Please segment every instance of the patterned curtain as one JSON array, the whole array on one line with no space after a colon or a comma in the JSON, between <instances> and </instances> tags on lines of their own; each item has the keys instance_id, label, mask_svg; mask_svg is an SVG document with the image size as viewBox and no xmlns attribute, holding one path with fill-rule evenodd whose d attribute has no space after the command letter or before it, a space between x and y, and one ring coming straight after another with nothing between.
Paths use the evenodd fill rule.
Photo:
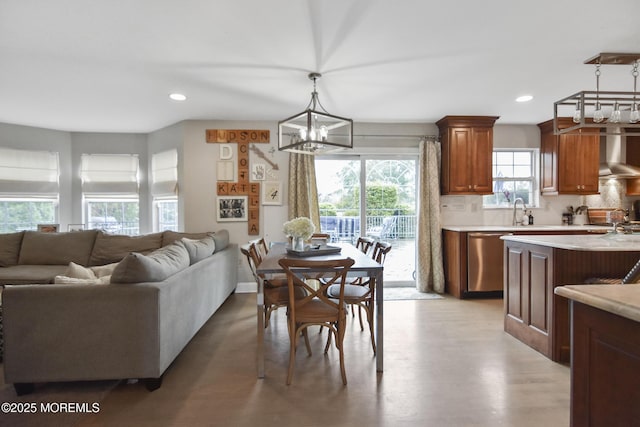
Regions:
<instances>
[{"instance_id":1,"label":"patterned curtain","mask_svg":"<svg viewBox=\"0 0 640 427\"><path fill-rule=\"evenodd\" d=\"M290 219L302 216L310 218L318 232L320 229L320 217L316 181L314 157L313 155L294 153L290 153L289 162L288 203L288 215Z\"/></svg>"},{"instance_id":2,"label":"patterned curtain","mask_svg":"<svg viewBox=\"0 0 640 427\"><path fill-rule=\"evenodd\" d=\"M440 143L434 140L422 140L420 144L419 175L419 190L417 236L418 236L417 255L418 262L416 287L418 291L444 293L444 279L440 217Z\"/></svg>"}]
</instances>

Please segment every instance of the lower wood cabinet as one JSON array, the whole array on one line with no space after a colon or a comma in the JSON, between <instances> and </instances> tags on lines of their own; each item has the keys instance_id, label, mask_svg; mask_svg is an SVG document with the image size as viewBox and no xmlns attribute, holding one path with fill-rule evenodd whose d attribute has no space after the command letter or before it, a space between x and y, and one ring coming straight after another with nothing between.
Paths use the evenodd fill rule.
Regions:
<instances>
[{"instance_id":1,"label":"lower wood cabinet","mask_svg":"<svg viewBox=\"0 0 640 427\"><path fill-rule=\"evenodd\" d=\"M640 372L640 323L572 300L573 332L571 370L571 427L590 426L640 426L640 389L638 376Z\"/></svg>"}]
</instances>

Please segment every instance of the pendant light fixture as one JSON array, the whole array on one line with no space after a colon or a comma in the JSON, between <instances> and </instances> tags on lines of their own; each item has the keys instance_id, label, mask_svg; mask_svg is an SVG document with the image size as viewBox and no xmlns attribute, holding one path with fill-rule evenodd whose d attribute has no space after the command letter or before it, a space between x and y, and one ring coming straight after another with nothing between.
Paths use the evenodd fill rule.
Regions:
<instances>
[{"instance_id":1,"label":"pendant light fixture","mask_svg":"<svg viewBox=\"0 0 640 427\"><path fill-rule=\"evenodd\" d=\"M321 77L320 73L313 72L308 75L309 79L313 81L313 90L310 101L305 111L278 122L278 150L313 155L345 150L353 148L353 120L346 118L329 114L322 105L319 100L316 84L317 80Z\"/></svg>"},{"instance_id":2,"label":"pendant light fixture","mask_svg":"<svg viewBox=\"0 0 640 427\"><path fill-rule=\"evenodd\" d=\"M602 53L585 61L585 64L595 64L596 91L581 91L554 103L554 134L575 134L586 128L598 128L603 135L619 135L623 133L627 135L640 135L640 111L638 111L638 101L637 82L640 53ZM633 87L633 92L607 91L600 90L601 65L632 65ZM573 117L574 126L567 127L562 129L558 128L559 117Z\"/></svg>"}]
</instances>

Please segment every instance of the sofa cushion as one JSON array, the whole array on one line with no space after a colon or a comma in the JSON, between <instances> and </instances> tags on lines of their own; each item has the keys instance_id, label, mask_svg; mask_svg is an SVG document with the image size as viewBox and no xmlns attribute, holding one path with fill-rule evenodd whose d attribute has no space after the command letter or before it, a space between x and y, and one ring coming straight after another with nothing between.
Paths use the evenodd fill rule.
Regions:
<instances>
[{"instance_id":1,"label":"sofa cushion","mask_svg":"<svg viewBox=\"0 0 640 427\"><path fill-rule=\"evenodd\" d=\"M68 265L70 261L83 265L88 265L90 255L96 239L97 230L85 230L72 232L50 233L31 231L26 231L22 240L18 264L41 265Z\"/></svg>"},{"instance_id":2,"label":"sofa cushion","mask_svg":"<svg viewBox=\"0 0 640 427\"><path fill-rule=\"evenodd\" d=\"M0 234L0 267L6 267L17 264L19 256L22 240L24 235L24 231L19 232Z\"/></svg>"},{"instance_id":3,"label":"sofa cushion","mask_svg":"<svg viewBox=\"0 0 640 427\"><path fill-rule=\"evenodd\" d=\"M90 257L89 265L93 266L102 265L118 262L132 252L147 254L161 247L162 239L162 233L153 233L139 236L117 235L108 234L100 231L97 235L94 247Z\"/></svg>"},{"instance_id":4,"label":"sofa cushion","mask_svg":"<svg viewBox=\"0 0 640 427\"><path fill-rule=\"evenodd\" d=\"M202 239L198 240L189 239L185 237L180 240L184 245L189 255L191 265L202 260L210 256L214 253L215 249L215 241L212 235L210 235Z\"/></svg>"},{"instance_id":5,"label":"sofa cushion","mask_svg":"<svg viewBox=\"0 0 640 427\"><path fill-rule=\"evenodd\" d=\"M35 284L49 284L53 282L56 275L63 275L66 271L68 265L16 265L14 266L0 268L0 285L12 285Z\"/></svg>"},{"instance_id":6,"label":"sofa cushion","mask_svg":"<svg viewBox=\"0 0 640 427\"><path fill-rule=\"evenodd\" d=\"M167 230L162 233L163 234L162 239L162 246L166 246L170 244L183 238L188 238L194 240L199 240L205 238L213 232L200 232L196 233L178 232L170 230Z\"/></svg>"},{"instance_id":7,"label":"sofa cushion","mask_svg":"<svg viewBox=\"0 0 640 427\"><path fill-rule=\"evenodd\" d=\"M126 256L115 268L111 277L111 283L126 283L155 282L162 281L174 274L188 267L190 262L189 255L183 243L178 241L159 249L147 255L134 252Z\"/></svg>"},{"instance_id":8,"label":"sofa cushion","mask_svg":"<svg viewBox=\"0 0 640 427\"><path fill-rule=\"evenodd\" d=\"M224 229L222 230L216 231L213 235L213 236L215 243L215 252L218 252L223 250L228 246L229 242L229 235L228 230Z\"/></svg>"}]
</instances>

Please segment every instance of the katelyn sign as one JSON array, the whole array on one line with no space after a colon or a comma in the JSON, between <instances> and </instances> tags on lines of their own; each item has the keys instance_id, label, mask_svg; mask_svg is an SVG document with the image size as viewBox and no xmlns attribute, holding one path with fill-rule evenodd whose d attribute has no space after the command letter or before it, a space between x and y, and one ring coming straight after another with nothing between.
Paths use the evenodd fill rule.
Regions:
<instances>
[{"instance_id":1,"label":"katelyn sign","mask_svg":"<svg viewBox=\"0 0 640 427\"><path fill-rule=\"evenodd\" d=\"M270 130L253 130L206 129L206 142L221 144L220 158L226 160L232 158L231 150L227 148L223 150L224 144L231 143L237 143L237 162L238 168L237 181L227 182L234 172L218 175L217 189L218 203L218 221L248 221L248 235L259 235L260 201L260 182L250 182L249 163L249 152L251 143L270 143Z\"/></svg>"}]
</instances>

